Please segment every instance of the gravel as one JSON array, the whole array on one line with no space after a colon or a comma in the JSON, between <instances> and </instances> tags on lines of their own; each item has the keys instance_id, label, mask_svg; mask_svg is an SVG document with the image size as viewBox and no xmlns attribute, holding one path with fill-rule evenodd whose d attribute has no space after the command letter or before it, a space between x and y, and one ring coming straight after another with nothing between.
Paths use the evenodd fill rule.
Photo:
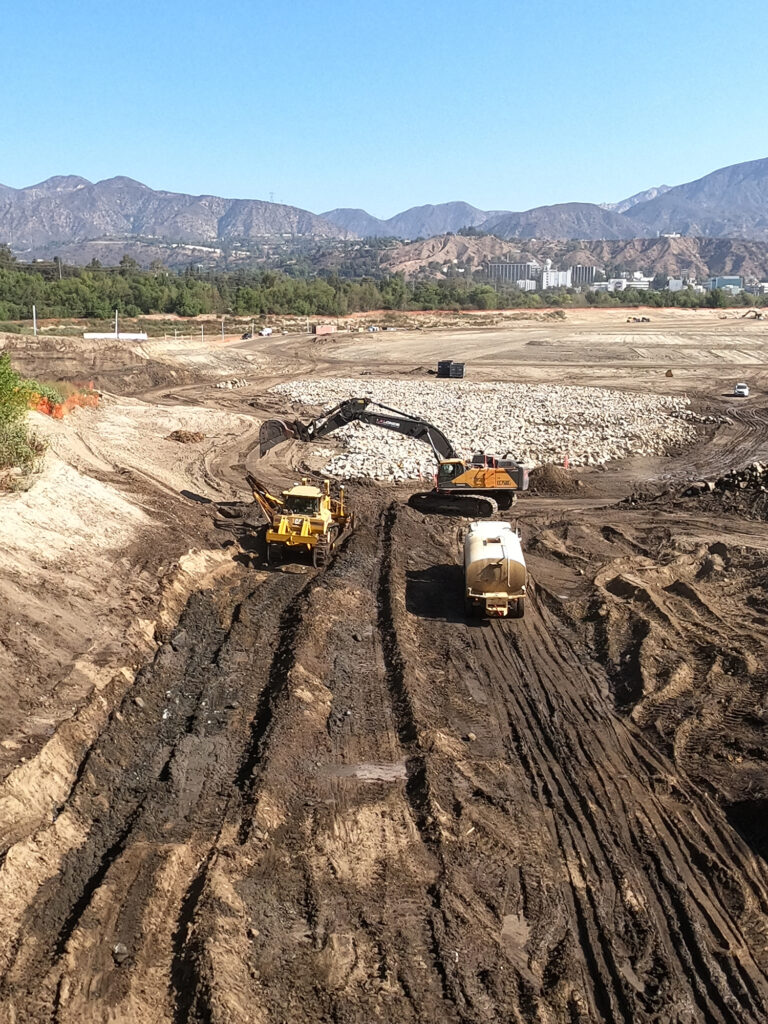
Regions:
<instances>
[{"instance_id":1,"label":"gravel","mask_svg":"<svg viewBox=\"0 0 768 1024\"><path fill-rule=\"evenodd\" d=\"M410 380L379 378L326 378L294 381L272 387L273 392L285 395L301 406L319 406L328 409L345 398L363 396L428 421L441 429L463 457L479 451L517 459L531 467L568 459L571 466L591 466L626 457L663 455L695 440L695 427L683 414L689 404L688 398L594 388L504 383L477 383L465 380ZM398 481L432 477L436 461L426 445L384 429L355 422L337 430L332 437L343 442L346 452L332 455L330 449L317 447L314 453L329 457L325 472L338 478Z\"/></svg>"}]
</instances>

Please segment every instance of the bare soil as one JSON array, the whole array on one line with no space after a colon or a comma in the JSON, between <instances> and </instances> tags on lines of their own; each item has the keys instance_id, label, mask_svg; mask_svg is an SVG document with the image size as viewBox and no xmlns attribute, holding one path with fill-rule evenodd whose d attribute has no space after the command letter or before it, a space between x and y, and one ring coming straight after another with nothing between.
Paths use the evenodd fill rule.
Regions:
<instances>
[{"instance_id":1,"label":"bare soil","mask_svg":"<svg viewBox=\"0 0 768 1024\"><path fill-rule=\"evenodd\" d=\"M764 333L695 343L755 354L755 398L737 408L722 397L722 372L678 354L674 365L691 380L700 406L729 411L734 423L705 430L695 448L669 459L635 460L584 474L588 494L528 495L508 514L521 528L533 585L523 621L465 620L460 567L461 521L421 515L406 507L399 489L350 487L360 524L325 571L298 564L267 570L255 545L206 582L204 566L180 614L154 615L154 650L135 673L115 674L97 694L79 698L82 734L55 732L30 764L17 764L0 787L0 1018L15 1021L265 1022L492 1021L763 1024L768 1002L768 737L768 536L751 509L680 498L684 483L767 455ZM178 493L182 476L218 487L219 500L233 500L254 440L248 429L206 449L165 443L187 461L164 486L142 475L145 500L166 501L167 516L192 508L179 533L214 552L207 506ZM289 373L337 373L338 342L314 349L279 338L264 352L265 374L246 394L213 394L207 382L149 396L157 432L175 410L212 403L243 416L276 409L264 387ZM479 332L490 374L572 380L569 359L545 372L509 351L509 337ZM415 359L428 366L447 338L404 361L366 340L357 365L406 373ZM303 465L296 445L270 453L260 473L278 485ZM120 549L129 567L149 558L157 527ZM584 344L587 329L564 324L551 340L556 347ZM664 390L671 382L642 362L635 384ZM579 382L611 376L610 367L581 365ZM104 603L92 591L80 614L97 616ZM600 344L618 344L607 325Z\"/></svg>"}]
</instances>

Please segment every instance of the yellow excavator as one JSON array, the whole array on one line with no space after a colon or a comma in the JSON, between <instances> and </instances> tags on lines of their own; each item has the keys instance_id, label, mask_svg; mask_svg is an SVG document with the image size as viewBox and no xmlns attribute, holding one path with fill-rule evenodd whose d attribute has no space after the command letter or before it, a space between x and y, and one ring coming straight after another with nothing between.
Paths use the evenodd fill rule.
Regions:
<instances>
[{"instance_id":1,"label":"yellow excavator","mask_svg":"<svg viewBox=\"0 0 768 1024\"><path fill-rule=\"evenodd\" d=\"M327 564L342 535L352 529L355 515L346 507L344 488L340 488L338 498L331 497L329 481L325 480L322 488L312 485L305 477L300 484L282 492L280 496L273 495L253 474L247 473L247 479L255 501L267 518L266 544L267 562L271 564L282 560L287 553L298 550L307 553L316 568Z\"/></svg>"},{"instance_id":2,"label":"yellow excavator","mask_svg":"<svg viewBox=\"0 0 768 1024\"><path fill-rule=\"evenodd\" d=\"M286 440L314 441L355 420L388 429L430 444L438 463L435 486L432 490L411 495L408 504L420 511L488 519L500 509L508 509L516 502L518 492L528 488L528 470L519 462L484 453L475 454L469 463L461 458L450 441L437 427L410 415L375 402L368 398L352 398L342 402L322 416L305 424L298 420L289 422L276 419L265 421L261 426L259 452L262 457L274 446Z\"/></svg>"}]
</instances>

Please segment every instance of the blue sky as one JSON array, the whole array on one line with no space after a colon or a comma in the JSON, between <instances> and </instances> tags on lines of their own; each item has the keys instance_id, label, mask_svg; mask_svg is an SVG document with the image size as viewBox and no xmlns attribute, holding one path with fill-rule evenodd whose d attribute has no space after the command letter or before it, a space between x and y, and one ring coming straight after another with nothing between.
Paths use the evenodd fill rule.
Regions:
<instances>
[{"instance_id":1,"label":"blue sky","mask_svg":"<svg viewBox=\"0 0 768 1024\"><path fill-rule=\"evenodd\" d=\"M756 0L692 0L621 3L598 0L487 0L483 3L423 0L285 0L282 4L260 0L82 0L69 4L31 0L3 7L5 93L0 114L0 182L18 188L60 173L80 174L92 181L122 173L158 189L280 201L319 212L339 206L361 207L382 218L414 205L462 200L484 209L524 209L552 202L617 200L657 183L678 184L728 164L768 156L768 133L761 125L768 84L768 62L762 56L766 5Z\"/></svg>"}]
</instances>

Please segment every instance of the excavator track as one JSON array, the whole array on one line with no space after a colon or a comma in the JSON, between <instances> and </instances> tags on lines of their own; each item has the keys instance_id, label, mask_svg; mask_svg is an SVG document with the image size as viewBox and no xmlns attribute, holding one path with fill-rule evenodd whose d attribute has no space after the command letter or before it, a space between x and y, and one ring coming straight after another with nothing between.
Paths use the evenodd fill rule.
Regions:
<instances>
[{"instance_id":1,"label":"excavator track","mask_svg":"<svg viewBox=\"0 0 768 1024\"><path fill-rule=\"evenodd\" d=\"M498 512L499 506L495 499L485 495L469 494L448 494L431 491L415 493L408 500L409 506L422 513L471 518L491 518Z\"/></svg>"}]
</instances>

